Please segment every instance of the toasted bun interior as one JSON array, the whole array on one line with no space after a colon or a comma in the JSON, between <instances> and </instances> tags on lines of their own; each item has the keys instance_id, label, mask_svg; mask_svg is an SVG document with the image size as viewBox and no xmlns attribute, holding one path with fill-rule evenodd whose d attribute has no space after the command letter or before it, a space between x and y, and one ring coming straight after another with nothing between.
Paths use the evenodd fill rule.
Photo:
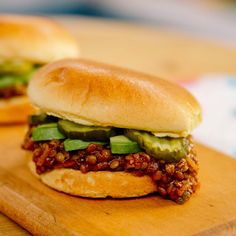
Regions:
<instances>
[{"instance_id":1,"label":"toasted bun interior","mask_svg":"<svg viewBox=\"0 0 236 236\"><path fill-rule=\"evenodd\" d=\"M62 26L51 20L46 18L33 16L13 15L5 14L0 14L0 59L25 60L32 61L36 63L45 63L50 62L54 60L61 59L67 57L78 57L79 53L79 49L76 41L69 32L66 31Z\"/></svg>"},{"instance_id":2,"label":"toasted bun interior","mask_svg":"<svg viewBox=\"0 0 236 236\"><path fill-rule=\"evenodd\" d=\"M42 110L50 114L83 124L92 125L111 126L123 128L130 128L161 133L171 133L186 137L199 123L201 119L201 109L198 103L192 95L182 87L162 79L152 76L124 69L87 60L77 59L65 59L50 64L40 69L35 75L31 81L28 90L29 96L32 102Z\"/></svg>"},{"instance_id":3,"label":"toasted bun interior","mask_svg":"<svg viewBox=\"0 0 236 236\"><path fill-rule=\"evenodd\" d=\"M52 188L62 192L77 196L87 197L92 198L104 198L108 197L119 198L125 198L142 196L146 195L150 193L156 192L157 187L150 177L146 176L138 177L126 172L118 172L102 171L94 172L92 171L85 174L78 170L68 169L56 169L44 174L38 175L35 170L35 165L32 160L28 162L31 172L45 184Z\"/></svg>"},{"instance_id":4,"label":"toasted bun interior","mask_svg":"<svg viewBox=\"0 0 236 236\"><path fill-rule=\"evenodd\" d=\"M36 110L30 103L29 99L25 96L21 96L19 97L15 97L8 99L0 99L0 124L9 124L26 123L28 115L29 115L36 111Z\"/></svg>"}]
</instances>

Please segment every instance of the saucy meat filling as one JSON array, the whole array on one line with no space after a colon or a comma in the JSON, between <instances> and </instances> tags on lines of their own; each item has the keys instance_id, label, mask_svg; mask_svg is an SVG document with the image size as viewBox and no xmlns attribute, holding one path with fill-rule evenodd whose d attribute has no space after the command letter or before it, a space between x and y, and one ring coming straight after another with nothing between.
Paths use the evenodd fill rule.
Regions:
<instances>
[{"instance_id":1,"label":"saucy meat filling","mask_svg":"<svg viewBox=\"0 0 236 236\"><path fill-rule=\"evenodd\" d=\"M198 178L197 176L199 167L191 136L188 137L188 153L186 157L174 162L168 162L164 160L155 158L142 151L137 153L129 154L112 154L111 150L109 145L104 146L97 144L90 144L86 149L73 151L65 151L63 140L58 140L42 141L36 142L32 140L32 125L26 134L24 142L22 145L23 149L28 150L33 152L33 161L35 164L37 173L42 174L54 169L65 168L69 168L79 170L84 173L91 171L123 171L131 173L138 176L149 175L156 184L157 186L157 191L162 197L170 199L180 204L185 203L196 190L199 184Z\"/></svg>"},{"instance_id":2,"label":"saucy meat filling","mask_svg":"<svg viewBox=\"0 0 236 236\"><path fill-rule=\"evenodd\" d=\"M26 93L26 85L15 85L13 86L4 88L0 88L0 100L1 98L5 99L8 99L13 97L25 95Z\"/></svg>"}]
</instances>

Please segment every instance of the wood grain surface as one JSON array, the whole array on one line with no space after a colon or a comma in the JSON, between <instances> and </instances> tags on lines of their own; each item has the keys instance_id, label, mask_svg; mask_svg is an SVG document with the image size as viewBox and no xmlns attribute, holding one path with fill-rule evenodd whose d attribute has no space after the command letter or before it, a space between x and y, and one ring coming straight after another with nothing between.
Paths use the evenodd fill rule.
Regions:
<instances>
[{"instance_id":1,"label":"wood grain surface","mask_svg":"<svg viewBox=\"0 0 236 236\"><path fill-rule=\"evenodd\" d=\"M193 79L195 76L208 73L221 73L236 74L236 50L232 48L205 41L194 39L185 35L165 31L161 29L115 22L82 18L57 17L56 20L63 24L76 36L81 47L81 53L84 57L99 60L105 62L128 67L138 70L153 74L169 79ZM218 190L210 191L214 186L209 186L204 183L205 188L209 188L209 200L204 202L199 202L201 207L208 203L207 211L209 207L212 213L208 219L204 213L202 218L198 213L199 218L211 223L207 226L199 220L192 221L191 226L187 227L188 222L184 222L182 229L188 228L188 232L196 232L197 225L202 226L202 235L219 234L226 235L225 232L235 232L235 205L228 210L228 205L234 204L234 201L230 202L224 200L226 195L235 196L235 192L232 182L227 180L222 191L219 187L221 182L217 185ZM17 163L12 155L10 159L9 154L14 155L14 152L10 152L8 147L13 148L17 140L20 144L20 136L23 132L21 127L10 127L6 128L1 128L0 135L1 163L3 163L4 171L0 170L0 181L7 179L12 185L19 184L18 189L23 184L14 182L15 178L23 179L27 186L33 187L33 193L35 193L34 184L39 185L29 174L20 160L23 171L16 172L20 169L18 160L23 157L17 155ZM225 171L225 168L220 168L221 162L235 171L234 161L225 156L199 145L199 150L202 158L207 157L209 166L213 166L210 160L214 160L214 154L219 162L216 166L215 170ZM4 216L0 214L0 235L27 235L28 233L9 220ZM150 197L146 203L145 198L132 200L132 202L140 202L144 201L147 209L150 213L148 218L156 218L156 213L152 216L152 207L158 205L162 210L162 201L156 201L156 197ZM222 196L222 201L227 203L225 209L220 209L224 204L217 204L211 207L211 199L219 195ZM201 171L204 178L210 177L212 182L215 176L210 173L205 163L205 167L201 165ZM96 216L93 210L87 221L99 219L100 214L109 215L110 211L101 213ZM128 201L128 205L132 212L135 212L135 204ZM113 212L121 204L114 202L116 207L113 209L112 213L119 217L119 213ZM17 215L19 223L24 222L24 216ZM35 211L38 211L35 201L27 203L31 206L36 207ZM5 192L7 185L0 184L1 191ZM133 224L134 215L126 224L129 226ZM13 201L13 207L19 204L18 208L22 209L21 204ZM11 174L14 171L13 179L5 177ZM113 201L108 200L105 205L112 204ZM10 216L16 219L14 210ZM44 217L43 212L38 215L40 219ZM91 202L85 199L80 199L84 205L86 201ZM139 220L138 229L143 228ZM8 139L3 138L9 131ZM167 226L169 228L167 216L165 216ZM171 206L178 210L180 206ZM182 211L186 211L182 209L179 214L181 219ZM210 224L215 227L208 229ZM14 196L14 190L9 196ZM39 189L44 188L40 183ZM159 210L162 217L164 212ZM24 199L24 195L17 195ZM53 193L60 196L64 194ZM125 201L120 202L126 206ZM223 194L224 189L228 190ZM15 194L22 193L16 191ZM38 218L33 218L36 222ZM194 212L198 211L197 207ZM222 182L224 178L222 174ZM221 199L217 197L218 201Z\"/></svg>"},{"instance_id":2,"label":"wood grain surface","mask_svg":"<svg viewBox=\"0 0 236 236\"><path fill-rule=\"evenodd\" d=\"M20 226L18 225L12 220L6 216L0 213L0 235L3 236L27 236L31 233L28 232Z\"/></svg>"}]
</instances>

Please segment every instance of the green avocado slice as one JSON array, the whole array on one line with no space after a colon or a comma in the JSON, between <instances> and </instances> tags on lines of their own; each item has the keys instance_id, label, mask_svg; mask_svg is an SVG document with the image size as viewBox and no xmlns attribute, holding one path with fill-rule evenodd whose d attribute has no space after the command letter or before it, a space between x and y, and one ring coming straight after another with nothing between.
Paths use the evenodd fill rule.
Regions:
<instances>
[{"instance_id":1,"label":"green avocado slice","mask_svg":"<svg viewBox=\"0 0 236 236\"><path fill-rule=\"evenodd\" d=\"M40 125L34 128L33 127L32 136L33 141L44 141L58 139L65 139L66 137L58 130L57 123L50 123L48 124Z\"/></svg>"},{"instance_id":2,"label":"green avocado slice","mask_svg":"<svg viewBox=\"0 0 236 236\"><path fill-rule=\"evenodd\" d=\"M13 86L16 84L17 84L17 82L14 77L10 76L3 76L5 77L0 77L0 88L5 88Z\"/></svg>"},{"instance_id":3,"label":"green avocado slice","mask_svg":"<svg viewBox=\"0 0 236 236\"><path fill-rule=\"evenodd\" d=\"M36 70L33 70L28 73L23 75L12 75L14 74L8 75L0 75L0 88L5 88L14 86L18 84L22 85L23 84L28 84L29 80L31 79L32 75L35 71Z\"/></svg>"},{"instance_id":4,"label":"green avocado slice","mask_svg":"<svg viewBox=\"0 0 236 236\"><path fill-rule=\"evenodd\" d=\"M110 139L111 152L114 154L127 154L140 152L141 150L137 142L131 140L125 136L123 135L120 135L112 137Z\"/></svg>"},{"instance_id":5,"label":"green avocado slice","mask_svg":"<svg viewBox=\"0 0 236 236\"><path fill-rule=\"evenodd\" d=\"M92 141L86 141L75 139L66 139L64 142L64 149L67 151L71 151L85 149L91 144L97 144L104 145L108 144L106 142Z\"/></svg>"}]
</instances>

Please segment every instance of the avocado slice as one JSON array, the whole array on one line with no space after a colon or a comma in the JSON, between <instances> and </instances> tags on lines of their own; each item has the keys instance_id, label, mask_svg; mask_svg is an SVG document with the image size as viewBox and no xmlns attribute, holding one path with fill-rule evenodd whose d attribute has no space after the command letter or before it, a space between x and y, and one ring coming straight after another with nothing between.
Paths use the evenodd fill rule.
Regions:
<instances>
[{"instance_id":1,"label":"avocado slice","mask_svg":"<svg viewBox=\"0 0 236 236\"><path fill-rule=\"evenodd\" d=\"M112 137L110 139L111 152L114 154L127 154L140 152L141 150L137 142L131 140L125 136L123 135L120 135Z\"/></svg>"},{"instance_id":2,"label":"avocado slice","mask_svg":"<svg viewBox=\"0 0 236 236\"><path fill-rule=\"evenodd\" d=\"M70 151L77 150L85 149L91 144L97 144L104 145L108 144L106 142L92 141L86 141L75 139L66 139L64 142L64 148L66 151Z\"/></svg>"},{"instance_id":3,"label":"avocado slice","mask_svg":"<svg viewBox=\"0 0 236 236\"><path fill-rule=\"evenodd\" d=\"M0 75L0 88L5 88L14 86L18 84L28 84L29 80L31 79L32 75L35 71L36 70L33 70L27 73L28 74L20 75L15 75L11 74L7 75Z\"/></svg>"},{"instance_id":4,"label":"avocado slice","mask_svg":"<svg viewBox=\"0 0 236 236\"><path fill-rule=\"evenodd\" d=\"M33 141L44 141L58 139L65 139L66 137L58 130L57 123L50 123L48 124L40 125L34 128L33 127L32 136Z\"/></svg>"},{"instance_id":5,"label":"avocado slice","mask_svg":"<svg viewBox=\"0 0 236 236\"><path fill-rule=\"evenodd\" d=\"M181 159L186 157L188 153L188 140L185 138L159 138L147 132L134 130L126 130L124 135L128 137L132 140L137 142L140 146L142 148L150 155L157 159L162 159L166 161L178 161Z\"/></svg>"},{"instance_id":6,"label":"avocado slice","mask_svg":"<svg viewBox=\"0 0 236 236\"><path fill-rule=\"evenodd\" d=\"M11 87L18 83L18 82L14 77L10 76L2 76L4 77L0 77L0 88L4 88Z\"/></svg>"},{"instance_id":7,"label":"avocado slice","mask_svg":"<svg viewBox=\"0 0 236 236\"><path fill-rule=\"evenodd\" d=\"M109 140L110 137L116 135L116 132L114 128L110 127L89 126L87 126L79 124L66 120L59 120L58 125L59 130L65 135L69 138L74 139L80 139L86 141L91 141L89 140L98 141L105 141Z\"/></svg>"}]
</instances>

